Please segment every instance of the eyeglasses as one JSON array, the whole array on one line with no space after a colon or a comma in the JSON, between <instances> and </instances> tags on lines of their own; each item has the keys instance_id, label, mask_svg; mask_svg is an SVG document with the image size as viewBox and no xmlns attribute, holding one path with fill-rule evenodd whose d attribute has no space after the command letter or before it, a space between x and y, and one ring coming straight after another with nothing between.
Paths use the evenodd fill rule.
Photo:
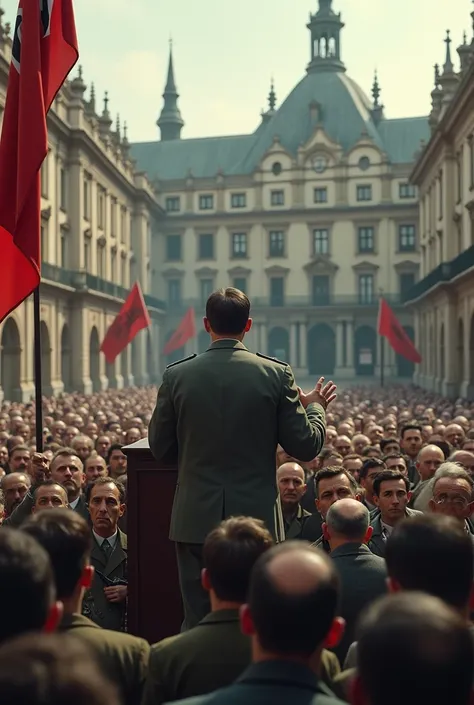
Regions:
<instances>
[{"instance_id":1,"label":"eyeglasses","mask_svg":"<svg viewBox=\"0 0 474 705\"><path fill-rule=\"evenodd\" d=\"M469 500L459 495L447 495L443 494L433 499L438 506L441 506L449 504L455 508L461 510L466 509L469 504Z\"/></svg>"}]
</instances>

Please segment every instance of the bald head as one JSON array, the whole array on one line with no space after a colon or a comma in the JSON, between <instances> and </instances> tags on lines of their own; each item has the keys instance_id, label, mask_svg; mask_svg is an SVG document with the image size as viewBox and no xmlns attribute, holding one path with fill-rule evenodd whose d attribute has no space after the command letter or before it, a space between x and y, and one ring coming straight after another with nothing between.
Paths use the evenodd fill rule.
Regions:
<instances>
[{"instance_id":1,"label":"bald head","mask_svg":"<svg viewBox=\"0 0 474 705\"><path fill-rule=\"evenodd\" d=\"M448 461L456 462L463 466L466 470L472 474L474 474L474 453L467 450L456 450L448 459Z\"/></svg>"},{"instance_id":2,"label":"bald head","mask_svg":"<svg viewBox=\"0 0 474 705\"><path fill-rule=\"evenodd\" d=\"M300 542L288 541L271 549L256 562L250 583L248 604L255 631L255 636L260 646L267 654L293 656L309 658L323 643L330 629L336 614L339 590L339 584L336 571L329 558L322 552Z\"/></svg>"},{"instance_id":3,"label":"bald head","mask_svg":"<svg viewBox=\"0 0 474 705\"><path fill-rule=\"evenodd\" d=\"M286 462L278 467L277 472L277 480L279 481L282 477L290 475L300 477L304 484L305 474L303 469L298 463L294 462Z\"/></svg>"},{"instance_id":4,"label":"bald head","mask_svg":"<svg viewBox=\"0 0 474 705\"><path fill-rule=\"evenodd\" d=\"M416 467L422 481L425 481L431 479L440 465L444 462L445 458L443 452L439 446L432 444L430 444L425 446L419 451L417 459Z\"/></svg>"},{"instance_id":5,"label":"bald head","mask_svg":"<svg viewBox=\"0 0 474 705\"><path fill-rule=\"evenodd\" d=\"M326 526L330 541L336 539L342 542L358 542L362 543L365 539L369 527L370 519L369 512L365 505L355 499L347 498L336 501L330 508L326 516Z\"/></svg>"}]
</instances>

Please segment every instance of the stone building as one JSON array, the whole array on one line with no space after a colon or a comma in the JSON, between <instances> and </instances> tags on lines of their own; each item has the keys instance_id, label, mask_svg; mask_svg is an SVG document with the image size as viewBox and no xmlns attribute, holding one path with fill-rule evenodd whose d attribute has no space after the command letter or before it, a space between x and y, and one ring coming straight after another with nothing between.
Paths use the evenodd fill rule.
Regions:
<instances>
[{"instance_id":1,"label":"stone building","mask_svg":"<svg viewBox=\"0 0 474 705\"><path fill-rule=\"evenodd\" d=\"M319 0L319 8L306 25L311 36L311 51L305 75L279 107L272 84L267 108L253 134L199 139L182 139L183 123L171 54L162 111L157 123L162 138L156 142L132 144L132 155L153 182L166 215L154 239L152 288L156 296L168 303L162 338L168 338L188 306L194 306L199 320L208 294L218 286L234 285L246 291L253 302L254 328L248 339L249 347L289 361L301 376L333 373L338 381L379 374L379 345L376 330L377 306L382 291L412 336L412 314L401 306L402 298L419 278L417 189L408 182L420 141L429 139L428 117L393 119L386 117L377 76L372 87L372 101L346 72L341 44L343 21L333 8L332 0ZM410 377L414 368L387 350L386 377ZM209 340L203 330L197 338L175 356L205 349Z\"/></svg>"},{"instance_id":2,"label":"stone building","mask_svg":"<svg viewBox=\"0 0 474 705\"><path fill-rule=\"evenodd\" d=\"M164 312L164 303L151 295L151 232L162 212L147 177L137 172L131 159L126 130L111 119L106 95L101 112L97 109L93 86L89 100L85 99L86 86L80 68L78 75L64 86L55 101L48 118L49 152L41 173L41 241L42 245L41 338L44 394L57 394L64 390L98 391L108 386L117 387L146 383L159 373L152 351L160 348L159 331ZM33 306L31 298L15 310L0 326L1 356L1 396L9 400L28 400L34 393L33 357ZM151 329L140 334L129 348L111 365L107 365L99 347L108 327L118 312L135 280L140 280L152 321ZM3 115L11 50L10 32L0 16L0 109Z\"/></svg>"},{"instance_id":3,"label":"stone building","mask_svg":"<svg viewBox=\"0 0 474 705\"><path fill-rule=\"evenodd\" d=\"M468 43L466 35L462 44L457 50L459 57L459 71L455 68L451 37L448 31L444 66L435 68L435 84L432 94L432 109L430 117L431 137L422 152L413 170L412 181L418 186L420 195L420 242L421 264L420 279L409 295L410 309L414 312L417 344L423 360L413 379L423 387L450 396L474 397L474 53L474 39Z\"/></svg>"}]
</instances>

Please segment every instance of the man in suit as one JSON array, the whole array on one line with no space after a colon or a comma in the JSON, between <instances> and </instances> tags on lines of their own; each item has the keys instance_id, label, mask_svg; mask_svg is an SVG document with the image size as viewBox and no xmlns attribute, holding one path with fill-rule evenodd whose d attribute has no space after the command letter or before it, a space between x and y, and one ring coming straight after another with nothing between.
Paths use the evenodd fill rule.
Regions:
<instances>
[{"instance_id":1,"label":"man in suit","mask_svg":"<svg viewBox=\"0 0 474 705\"><path fill-rule=\"evenodd\" d=\"M242 341L252 325L249 300L245 294L232 288L214 292L207 301L204 324L212 342L207 352L170 365L165 372L149 428L149 443L154 456L161 464L178 464L179 474L171 518L170 539L176 542L180 583L184 606L186 629L195 626L208 612L209 600L201 585L202 547L207 534L225 518L234 515L244 515L262 519L270 530L274 532L274 508L276 496L275 456L278 443L292 456L304 461L313 460L322 448L325 435L325 408L335 397L335 385L330 382L324 386L322 378L308 395L297 388L290 365L248 351Z\"/></svg>"},{"instance_id":2,"label":"man in suit","mask_svg":"<svg viewBox=\"0 0 474 705\"><path fill-rule=\"evenodd\" d=\"M117 481L108 477L101 477L88 486L86 495L92 526L92 540L91 563L94 568L93 580L84 600L84 614L103 628L120 631L126 631L127 565L127 536L119 529L118 524L125 511L125 488Z\"/></svg>"},{"instance_id":3,"label":"man in suit","mask_svg":"<svg viewBox=\"0 0 474 705\"><path fill-rule=\"evenodd\" d=\"M302 533L305 522L311 515L309 512L305 511L301 505L301 501L306 491L305 473L302 467L296 462L285 462L277 470L277 476L278 496L276 504L276 530L279 541L286 540L297 539L302 537Z\"/></svg>"},{"instance_id":4,"label":"man in suit","mask_svg":"<svg viewBox=\"0 0 474 705\"><path fill-rule=\"evenodd\" d=\"M67 493L69 507L80 514L84 518L88 519L88 511L86 501L82 493L85 476L82 462L72 449L62 448L55 453L50 463L45 455L37 453L33 455L32 464L33 483L21 502L14 510L9 518L3 523L8 526L18 527L30 516L35 502L34 495L36 487L49 478L64 487Z\"/></svg>"},{"instance_id":5,"label":"man in suit","mask_svg":"<svg viewBox=\"0 0 474 705\"><path fill-rule=\"evenodd\" d=\"M338 500L329 508L323 530L331 549L331 557L340 578L341 599L340 604L340 615L345 621L346 625L344 636L334 650L342 665L348 649L354 639L355 628L361 612L376 598L386 593L387 589L386 581L387 573L384 560L372 554L366 544L370 538L371 532L369 511L362 503L352 498Z\"/></svg>"},{"instance_id":6,"label":"man in suit","mask_svg":"<svg viewBox=\"0 0 474 705\"><path fill-rule=\"evenodd\" d=\"M89 588L93 579L94 569L91 563L92 538L90 528L86 521L77 514L65 509L60 509L53 513L45 511L35 514L23 525L22 530L34 538L49 555L54 575L57 595L64 607L64 614L59 626L59 631L71 634L84 642L95 656L106 674L119 688L123 705L139 705L141 699L146 677L149 653L149 646L146 641L137 637L100 628L81 613L85 590Z\"/></svg>"},{"instance_id":7,"label":"man in suit","mask_svg":"<svg viewBox=\"0 0 474 705\"><path fill-rule=\"evenodd\" d=\"M187 705L242 705L255 702L267 702L276 705L342 705L330 690L321 682L311 669L311 663L319 660L322 647L335 645L343 630L343 620L337 617L338 581L336 572L329 558L322 553L301 542L287 541L267 551L259 558L252 571L248 595L248 603L240 609L241 630L252 638L252 663L235 683L210 694L181 701Z\"/></svg>"},{"instance_id":8,"label":"man in suit","mask_svg":"<svg viewBox=\"0 0 474 705\"><path fill-rule=\"evenodd\" d=\"M407 508L411 495L410 488L410 482L407 476L395 470L385 470L377 474L373 482L374 500L378 511L372 515L372 533L368 546L374 554L383 558L387 541L394 527L405 518L412 518L422 513L418 511Z\"/></svg>"}]
</instances>

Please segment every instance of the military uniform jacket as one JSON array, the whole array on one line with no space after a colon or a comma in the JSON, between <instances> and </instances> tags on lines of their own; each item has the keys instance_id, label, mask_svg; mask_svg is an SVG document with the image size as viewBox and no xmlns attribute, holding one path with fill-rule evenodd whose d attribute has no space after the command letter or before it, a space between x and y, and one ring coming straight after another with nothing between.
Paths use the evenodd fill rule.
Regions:
<instances>
[{"instance_id":1,"label":"military uniform jacket","mask_svg":"<svg viewBox=\"0 0 474 705\"><path fill-rule=\"evenodd\" d=\"M278 443L292 456L303 461L309 461L316 457L322 448L325 436L325 413L321 405L313 404L305 411L301 404L293 373L289 365L248 351L241 342L234 340L218 340L204 353L168 367L164 374L155 409L149 427L149 443L156 460L165 465L178 465L179 472L171 519L170 538L178 542L202 544L208 533L224 519L234 515L247 515L264 520L269 530L274 531L274 505L276 498L275 454Z\"/></svg>"}]
</instances>

